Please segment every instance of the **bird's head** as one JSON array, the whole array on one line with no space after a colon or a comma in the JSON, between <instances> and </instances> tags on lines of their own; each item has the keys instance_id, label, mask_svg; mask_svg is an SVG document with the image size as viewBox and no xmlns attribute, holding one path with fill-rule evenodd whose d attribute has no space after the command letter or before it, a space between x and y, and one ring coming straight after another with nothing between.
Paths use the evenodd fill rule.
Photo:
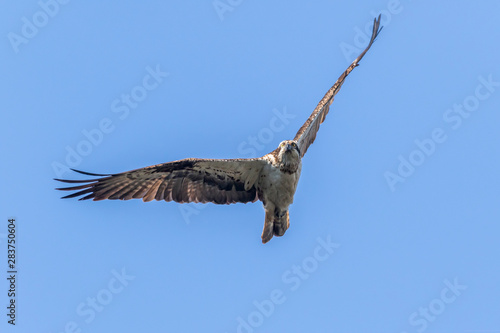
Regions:
<instances>
[{"instance_id":1,"label":"bird's head","mask_svg":"<svg viewBox=\"0 0 500 333\"><path fill-rule=\"evenodd\" d=\"M301 160L301 156L299 148L296 142L292 140L285 140L280 143L279 148L278 158L280 167L283 171L290 172L292 173L296 171Z\"/></svg>"}]
</instances>

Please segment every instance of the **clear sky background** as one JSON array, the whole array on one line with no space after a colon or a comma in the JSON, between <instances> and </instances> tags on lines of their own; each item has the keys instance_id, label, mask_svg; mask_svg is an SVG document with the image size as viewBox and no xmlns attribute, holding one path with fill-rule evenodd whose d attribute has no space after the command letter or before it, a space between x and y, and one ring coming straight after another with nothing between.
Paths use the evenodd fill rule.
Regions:
<instances>
[{"instance_id":1,"label":"clear sky background","mask_svg":"<svg viewBox=\"0 0 500 333\"><path fill-rule=\"evenodd\" d=\"M1 48L0 79L2 176L0 239L1 281L0 286L1 332L408 332L500 332L500 237L500 66L500 1L291 1L276 3L239 0L155 2L122 1L113 3L30 1L4 3L0 16ZM114 173L189 157L220 158L254 157L266 154L285 139L291 139L325 93L367 42L363 32L381 10L384 28L373 47L347 79L306 156L294 204L290 207L291 225L285 236L263 245L260 238L265 215L261 203L224 206L157 202L61 200L54 177L81 178L67 167L98 173ZM16 327L7 324L7 218L14 217L17 223Z\"/></svg>"}]
</instances>

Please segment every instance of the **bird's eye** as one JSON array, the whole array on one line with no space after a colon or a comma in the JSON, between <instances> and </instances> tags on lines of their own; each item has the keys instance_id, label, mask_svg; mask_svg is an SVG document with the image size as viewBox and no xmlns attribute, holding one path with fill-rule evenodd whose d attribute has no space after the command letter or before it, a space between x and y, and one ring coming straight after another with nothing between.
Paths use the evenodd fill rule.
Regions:
<instances>
[{"instance_id":1,"label":"bird's eye","mask_svg":"<svg viewBox=\"0 0 500 333\"><path fill-rule=\"evenodd\" d=\"M292 146L295 147L297 146L295 142L292 142Z\"/></svg>"},{"instance_id":2,"label":"bird's eye","mask_svg":"<svg viewBox=\"0 0 500 333\"><path fill-rule=\"evenodd\" d=\"M286 144L283 142L279 145L282 147Z\"/></svg>"}]
</instances>

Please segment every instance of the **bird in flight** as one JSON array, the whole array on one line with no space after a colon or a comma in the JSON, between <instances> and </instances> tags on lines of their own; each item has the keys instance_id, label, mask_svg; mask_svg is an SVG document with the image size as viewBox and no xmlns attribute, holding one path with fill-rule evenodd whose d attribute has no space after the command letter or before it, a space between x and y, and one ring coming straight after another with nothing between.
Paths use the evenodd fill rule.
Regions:
<instances>
[{"instance_id":1,"label":"bird in flight","mask_svg":"<svg viewBox=\"0 0 500 333\"><path fill-rule=\"evenodd\" d=\"M352 71L370 48L381 30L379 17L375 19L371 38L367 47L340 76L334 85L330 88L292 140L282 141L276 149L260 158L238 159L204 159L190 158L146 167L116 174L96 174L71 169L85 175L100 177L86 180L55 179L73 186L56 189L66 191L78 191L62 198L71 198L83 196L79 200L93 199L95 201L107 199L116 199L125 200L142 198L144 202L155 200L174 201L180 203L206 203L225 204L254 202L258 200L262 201L265 211L265 221L261 237L263 243L267 243L274 236L283 236L289 227L289 207L292 203L302 168L301 160L310 146L314 141L320 125L324 120L335 97L348 75Z\"/></svg>"}]
</instances>

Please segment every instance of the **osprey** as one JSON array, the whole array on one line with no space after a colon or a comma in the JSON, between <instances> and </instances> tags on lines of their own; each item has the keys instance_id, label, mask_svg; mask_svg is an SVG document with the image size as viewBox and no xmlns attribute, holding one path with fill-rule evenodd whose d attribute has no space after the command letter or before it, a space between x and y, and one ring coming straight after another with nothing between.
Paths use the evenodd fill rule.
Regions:
<instances>
[{"instance_id":1,"label":"osprey","mask_svg":"<svg viewBox=\"0 0 500 333\"><path fill-rule=\"evenodd\" d=\"M102 177L88 180L75 180L55 179L65 183L79 184L75 186L56 189L67 191L78 191L62 198L70 198L82 196L79 200L93 199L95 201L107 199L116 199L127 200L140 197L145 202L156 200L174 201L180 203L189 203L187 202L225 204L254 202L258 200L262 201L265 211L265 222L261 238L263 243L267 243L273 236L283 236L289 226L289 205L292 204L302 167L301 160L309 147L314 141L320 125L324 120L334 99L345 79L356 66L370 48L381 30L379 17L374 20L372 35L368 46L352 63L327 92L293 139L284 141L273 151L259 158L241 159L202 159L190 158L156 165L116 174L96 174L71 169L74 171L86 175Z\"/></svg>"}]
</instances>

